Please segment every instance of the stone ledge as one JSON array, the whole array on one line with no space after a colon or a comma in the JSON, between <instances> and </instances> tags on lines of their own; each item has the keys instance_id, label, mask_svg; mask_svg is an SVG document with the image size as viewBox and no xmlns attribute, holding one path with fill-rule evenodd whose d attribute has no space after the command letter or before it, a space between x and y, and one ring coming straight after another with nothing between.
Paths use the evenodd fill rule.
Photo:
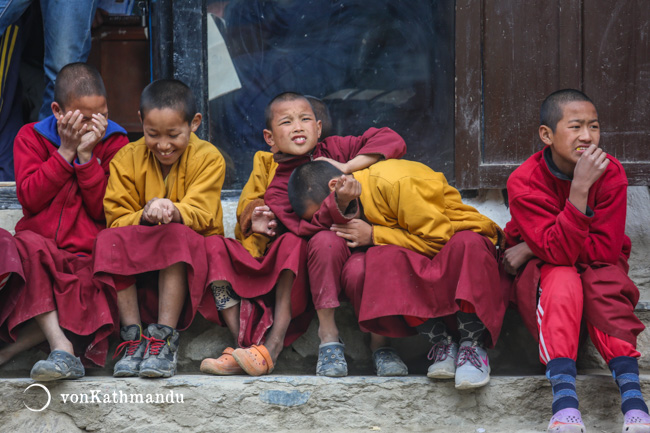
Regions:
<instances>
[{"instance_id":1,"label":"stone ledge","mask_svg":"<svg viewBox=\"0 0 650 433\"><path fill-rule=\"evenodd\" d=\"M22 379L0 380L0 422L5 430L51 432L65 431L130 432L138 431L146 425L151 431L218 432L264 432L285 431L324 432L360 432L367 431L468 433L483 427L487 433L508 432L543 432L550 416L551 390L547 380L542 376L493 376L490 385L475 391L457 391L451 381L432 381L424 377L382 378L363 376L335 379L310 376L216 377L197 375L180 375L169 379L142 379L84 378L80 380L44 383L52 397L50 405L41 412L30 412L23 404L36 409L45 405L47 398L44 390L36 387L26 390L33 381ZM617 389L611 377L597 374L578 375L577 387L584 419L589 431L618 432L622 423ZM650 389L650 376L643 374L641 378L645 395ZM143 403L125 403L132 395L142 395ZM79 403L82 394L86 394L87 403ZM146 403L148 393L153 402Z\"/></svg>"},{"instance_id":2,"label":"stone ledge","mask_svg":"<svg viewBox=\"0 0 650 433\"><path fill-rule=\"evenodd\" d=\"M508 311L497 347L489 352L494 374L543 374L543 367L538 360L537 347L533 338L527 332L515 311ZM216 327L199 316L189 330L181 334L181 345L178 370L182 373L197 373L200 362L203 358L216 356L233 341L225 328ZM372 374L372 365L367 344L367 336L360 332L352 310L347 303L337 313L337 319L346 348L346 355L349 365L350 373L355 375ZM314 374L318 342L316 331L317 322L315 318L306 334L282 353L276 369L276 374ZM637 314L646 325L650 325L650 293L642 287L649 278L645 251L650 251L650 224L628 218L628 230L637 251L635 260L639 263L634 281L640 284L642 301L637 306ZM412 373L424 375L428 363L426 355L430 347L424 340L417 336L394 341L395 345ZM500 224L504 224L508 215L500 191L479 191L476 197L465 199L472 205ZM0 377L27 377L33 364L46 356L43 352L34 349L22 354L0 368ZM606 366L589 341L581 346L578 364L580 371L599 369L606 371ZM233 236L237 202L239 191L224 191L223 197L224 217L226 236ZM21 209L0 209L0 227L11 231L22 214ZM650 195L647 187L630 187L628 201L647 205L650 210ZM111 376L113 363L110 358L116 345L116 340L109 354L107 367L100 369L88 369L88 375ZM640 353L650 353L650 334L645 332L640 335L638 346ZM640 360L640 368L650 370L650 359L643 356ZM650 216L650 212L633 213L630 208L628 215ZM7 189L0 184L0 191ZM644 208L639 205L637 211Z\"/></svg>"}]
</instances>

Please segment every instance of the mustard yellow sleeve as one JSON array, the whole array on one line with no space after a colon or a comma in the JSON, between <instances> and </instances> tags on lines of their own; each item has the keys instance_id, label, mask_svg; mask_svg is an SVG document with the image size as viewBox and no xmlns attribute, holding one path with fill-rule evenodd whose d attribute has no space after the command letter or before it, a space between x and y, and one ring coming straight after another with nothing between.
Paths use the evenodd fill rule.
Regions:
<instances>
[{"instance_id":1,"label":"mustard yellow sleeve","mask_svg":"<svg viewBox=\"0 0 650 433\"><path fill-rule=\"evenodd\" d=\"M390 208L397 219L396 224L391 226L373 225L373 238L375 245L397 245L423 254L431 258L440 251L453 234L452 226L444 211L444 204L443 186L440 182L429 179L405 178L393 185L389 201Z\"/></svg>"},{"instance_id":2,"label":"mustard yellow sleeve","mask_svg":"<svg viewBox=\"0 0 650 433\"><path fill-rule=\"evenodd\" d=\"M217 234L224 235L221 202L221 191L225 177L225 163L223 157L215 148L209 152L203 152L194 156L188 169L191 173L186 173L186 189L184 197L175 204L182 217L183 224L200 234L205 235Z\"/></svg>"},{"instance_id":3,"label":"mustard yellow sleeve","mask_svg":"<svg viewBox=\"0 0 650 433\"><path fill-rule=\"evenodd\" d=\"M237 215L237 221L235 229L235 236L254 257L259 257L263 255L270 239L266 236L255 233L249 236L245 236L242 231L242 223L241 218L248 206L257 200L263 200L266 191L273 177L277 164L273 159L273 153L260 151L254 155L253 167L249 179L242 190L238 204L236 215Z\"/></svg>"},{"instance_id":4,"label":"mustard yellow sleeve","mask_svg":"<svg viewBox=\"0 0 650 433\"><path fill-rule=\"evenodd\" d=\"M461 196L458 190L445 183L444 188L444 193L446 209L445 213L452 222L454 233L459 231L470 230L487 237L491 240L493 244L498 245L500 240L505 239L503 232L500 227L486 216L480 213L473 207L462 202Z\"/></svg>"},{"instance_id":5,"label":"mustard yellow sleeve","mask_svg":"<svg viewBox=\"0 0 650 433\"><path fill-rule=\"evenodd\" d=\"M143 209L136 186L133 156L129 145L119 151L110 163L110 173L104 199L104 209L108 228L139 225Z\"/></svg>"},{"instance_id":6,"label":"mustard yellow sleeve","mask_svg":"<svg viewBox=\"0 0 650 433\"><path fill-rule=\"evenodd\" d=\"M259 151L254 155L253 166L249 179L243 188L239 200L236 214L238 222L241 215L248 204L257 199L263 199L268 186L272 179L272 170L277 163L273 160L273 153Z\"/></svg>"}]
</instances>

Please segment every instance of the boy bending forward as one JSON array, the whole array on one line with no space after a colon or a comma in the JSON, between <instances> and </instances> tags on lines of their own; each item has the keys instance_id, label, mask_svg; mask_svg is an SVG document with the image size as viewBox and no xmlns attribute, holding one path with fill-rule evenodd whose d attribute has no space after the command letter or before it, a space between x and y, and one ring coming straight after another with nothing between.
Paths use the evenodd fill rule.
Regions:
<instances>
[{"instance_id":1,"label":"boy bending forward","mask_svg":"<svg viewBox=\"0 0 650 433\"><path fill-rule=\"evenodd\" d=\"M395 351L386 346L386 337L400 337L412 335L415 328L430 339L433 345L430 357L433 361L427 376L434 378L455 378L457 389L481 387L489 382L489 364L485 348L494 344L498 336L506 306L506 295L500 288L496 245L500 231L496 224L461 201L459 192L448 185L443 175L419 163L405 160L385 160L346 176L334 166L324 161L315 161L297 168L292 175L289 184L289 195L294 211L308 220L317 212L329 214L333 223L330 229L355 249L342 271L342 284L355 309L362 329L372 332L371 347L378 376L406 374L405 368ZM458 326L457 339L447 327L449 321ZM356 210L357 196L360 204Z\"/></svg>"}]
</instances>

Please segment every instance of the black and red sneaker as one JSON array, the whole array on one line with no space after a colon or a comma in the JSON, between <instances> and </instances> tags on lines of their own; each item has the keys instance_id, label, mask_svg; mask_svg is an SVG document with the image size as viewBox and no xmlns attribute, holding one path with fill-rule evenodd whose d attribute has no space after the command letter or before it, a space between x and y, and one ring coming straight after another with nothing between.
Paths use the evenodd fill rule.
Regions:
<instances>
[{"instance_id":1,"label":"black and red sneaker","mask_svg":"<svg viewBox=\"0 0 650 433\"><path fill-rule=\"evenodd\" d=\"M150 324L145 332L144 338L148 341L144 358L140 365L139 376L152 378L173 376L176 372L179 343L179 333L174 329L165 325L155 324Z\"/></svg>"},{"instance_id":2,"label":"black and red sneaker","mask_svg":"<svg viewBox=\"0 0 650 433\"><path fill-rule=\"evenodd\" d=\"M130 325L128 326L122 326L120 334L123 342L117 346L113 359L114 359L123 351L125 355L114 365L113 377L134 377L139 375L139 366L143 359L145 352L147 340L143 335L141 325Z\"/></svg>"}]
</instances>

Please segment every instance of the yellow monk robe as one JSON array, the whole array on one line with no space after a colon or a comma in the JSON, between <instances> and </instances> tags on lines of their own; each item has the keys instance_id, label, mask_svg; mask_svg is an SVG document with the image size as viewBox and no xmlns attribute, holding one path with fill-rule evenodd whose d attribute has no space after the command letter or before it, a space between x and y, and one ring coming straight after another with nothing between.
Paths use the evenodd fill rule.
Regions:
<instances>
[{"instance_id":1,"label":"yellow monk robe","mask_svg":"<svg viewBox=\"0 0 650 433\"><path fill-rule=\"evenodd\" d=\"M270 239L263 235L250 232L250 216L254 207L262 206L265 193L275 174L278 164L274 161L272 152L257 151L254 157L253 168L248 181L242 190L237 209L237 223L235 229L235 238L239 240L249 253L255 257L259 257L263 256Z\"/></svg>"},{"instance_id":2,"label":"yellow monk robe","mask_svg":"<svg viewBox=\"0 0 650 433\"><path fill-rule=\"evenodd\" d=\"M211 143L201 140L192 132L187 148L172 167L167 177L163 179L160 163L145 144L144 137L135 142L130 143L119 151L112 160L110 166L110 175L104 199L104 207L108 227L122 227L132 225L139 225L144 207L148 201L155 197L170 199L175 205L181 214L184 225L204 236L224 234L222 210L220 196L225 174L225 163L221 154Z\"/></svg>"},{"instance_id":3,"label":"yellow monk robe","mask_svg":"<svg viewBox=\"0 0 650 433\"><path fill-rule=\"evenodd\" d=\"M488 237L496 246L500 239L500 229L498 225L472 207L463 203L459 192L447 183L445 176L418 162L403 160L385 160L377 163L366 169L353 173L354 178L362 184L362 192L360 198L365 218L373 227L373 240L375 245L397 245L431 257L435 256L456 232L470 230Z\"/></svg>"}]
</instances>

